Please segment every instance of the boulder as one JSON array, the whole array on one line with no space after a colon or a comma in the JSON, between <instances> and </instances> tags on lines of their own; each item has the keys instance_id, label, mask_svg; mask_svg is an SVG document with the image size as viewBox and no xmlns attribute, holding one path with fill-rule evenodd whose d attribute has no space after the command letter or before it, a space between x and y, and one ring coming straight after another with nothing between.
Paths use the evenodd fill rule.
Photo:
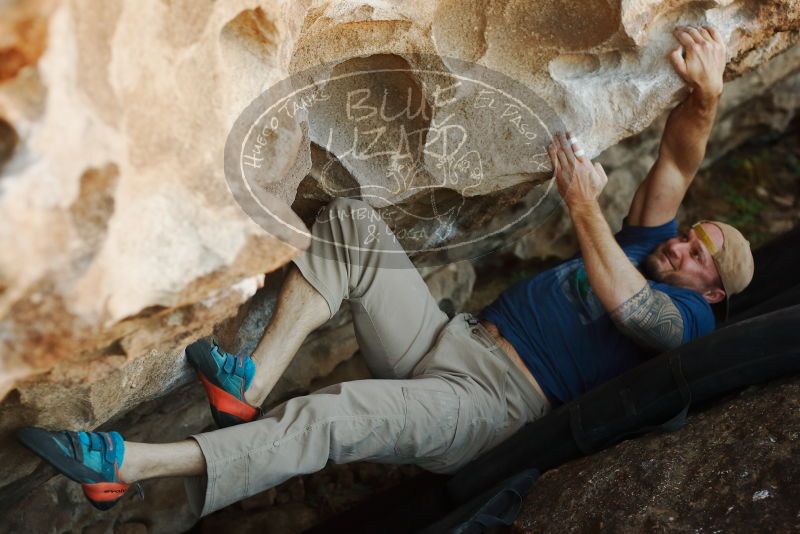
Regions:
<instances>
[{"instance_id":1,"label":"boulder","mask_svg":"<svg viewBox=\"0 0 800 534\"><path fill-rule=\"evenodd\" d=\"M711 134L701 170L724 158L729 151L754 136L769 132L782 133L800 109L800 46L795 45L766 63L757 66L745 76L734 78L725 84L716 122ZM610 180L599 199L607 220L614 231L620 229L638 185L644 180L657 155L659 143L670 110L667 110L644 130L605 150L596 158L603 166ZM578 249L566 211L558 211L535 230L526 234L513 245L511 252L520 259L542 258L551 256L564 259L572 255Z\"/></svg>"},{"instance_id":2,"label":"boulder","mask_svg":"<svg viewBox=\"0 0 800 534\"><path fill-rule=\"evenodd\" d=\"M672 0L604 0L530 3L506 0L412 2L295 0L204 2L145 0L74 1L10 0L0 6L0 402L0 500L8 506L49 475L14 443L10 431L26 423L73 430L112 424L192 380L181 347L214 331L243 347L255 342L264 314L239 327L264 274L275 271L308 245L307 227L316 209L339 190L363 197L389 217L404 246L422 244L413 256L421 266L436 267L514 243L561 212L542 151L550 132L563 127L578 132L590 157L647 127L685 95L683 85L664 57L676 45L669 31L678 23L716 24L728 44L730 80L786 55L798 40L800 4L797 0ZM454 154L410 148L405 161L383 153L366 162L347 151L357 133L330 104L310 107L261 140L273 174L256 176L253 198L266 201L282 224L269 232L230 177L225 148L247 107L286 77L315 73L342 75L384 68L388 72L369 81L372 99L354 105L363 111L379 108L382 91L390 95L385 112L398 116L386 128L385 142L394 145L419 128L434 132L443 147L449 112L460 120L455 131L475 150ZM476 110L476 101L489 109L494 101L476 89L484 75L495 93L509 87L525 95L528 115L507 105L499 115ZM331 361L344 361L354 347L343 322L327 331L337 342ZM473 84L444 98L434 82L457 78ZM332 368L323 364L285 391L303 387ZM413 99L420 114L404 116L403 96ZM330 96L348 95L347 84L331 87ZM375 130L374 117L364 115L364 130ZM322 338L309 340L308 348L328 346ZM377 185L384 188L378 197L368 195Z\"/></svg>"},{"instance_id":3,"label":"boulder","mask_svg":"<svg viewBox=\"0 0 800 534\"><path fill-rule=\"evenodd\" d=\"M526 498L513 530L517 532L705 532L788 532L800 529L800 468L796 460L800 450L800 380L794 379L750 388L690 417L685 427L678 432L652 435L624 442L608 450L579 459L547 472L538 480Z\"/></svg>"},{"instance_id":4,"label":"boulder","mask_svg":"<svg viewBox=\"0 0 800 534\"><path fill-rule=\"evenodd\" d=\"M156 479L143 482L146 499L130 498L110 512L99 512L86 503L78 485L61 476L16 444L8 443L4 453L13 464L7 471L14 481L0 488L0 517L4 518L0 531L60 532L92 528L99 532L111 532L129 523L146 519L149 532L174 532L189 529L198 520L189 509L181 479ZM289 398L345 381L370 378L369 370L358 352L349 306L344 302L339 312L308 338L270 394L263 407L268 410ZM173 384L169 392L157 399L141 403L121 413L101 426L101 430L122 430L127 440L142 442L166 442L182 440L189 435L214 429L204 391L198 381L187 378ZM268 275L264 287L240 307L237 314L217 325L213 334L228 351L247 354L255 348L273 312L284 272L280 270ZM445 300L457 309L462 309L472 290L476 273L469 262L460 262L437 268L421 269L422 274L433 296L445 307ZM92 397L65 398L61 409L71 409L75 406L91 407ZM350 500L357 500L364 485L350 484L355 486ZM278 516L289 522L293 514L286 511L275 511ZM374 466L379 475L386 472L381 466ZM35 512L47 508L51 513L44 515ZM247 519L249 523L258 521L256 517ZM358 466L359 472L371 469ZM157 387L165 387L165 383L157 382ZM294 521L295 529L303 522Z\"/></svg>"}]
</instances>

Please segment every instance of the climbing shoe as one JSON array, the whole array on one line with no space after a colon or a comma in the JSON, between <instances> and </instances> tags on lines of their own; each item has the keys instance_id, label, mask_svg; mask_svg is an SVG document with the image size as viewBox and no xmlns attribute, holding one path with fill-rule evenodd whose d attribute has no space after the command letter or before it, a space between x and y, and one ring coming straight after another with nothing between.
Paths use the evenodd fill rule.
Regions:
<instances>
[{"instance_id":1,"label":"climbing shoe","mask_svg":"<svg viewBox=\"0 0 800 534\"><path fill-rule=\"evenodd\" d=\"M123 437L117 432L75 432L67 431L53 432L37 427L28 426L17 430L17 436L20 442L51 465L62 474L81 484L85 495L92 505L101 510L108 510L124 497L132 485L142 497L142 488L138 483L130 484L123 482L119 479L119 470L123 462L125 449Z\"/></svg>"},{"instance_id":2,"label":"climbing shoe","mask_svg":"<svg viewBox=\"0 0 800 534\"><path fill-rule=\"evenodd\" d=\"M215 344L205 340L199 340L186 347L186 354L189 361L195 368L208 396L212 415L218 427L222 428L252 421L260 415L260 409L249 404L245 400L244 394L250 384L255 373L255 364L249 356L235 356L224 351Z\"/></svg>"}]
</instances>

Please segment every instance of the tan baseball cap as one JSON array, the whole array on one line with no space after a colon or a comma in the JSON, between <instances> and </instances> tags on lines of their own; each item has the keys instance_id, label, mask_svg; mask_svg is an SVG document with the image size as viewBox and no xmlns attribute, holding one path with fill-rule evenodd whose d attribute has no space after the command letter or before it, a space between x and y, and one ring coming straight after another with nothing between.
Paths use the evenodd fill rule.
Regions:
<instances>
[{"instance_id":1,"label":"tan baseball cap","mask_svg":"<svg viewBox=\"0 0 800 534\"><path fill-rule=\"evenodd\" d=\"M752 280L754 272L754 261L749 242L738 230L728 224L716 221L702 220L692 226L698 236L703 242L709 251L720 275L721 281L726 294L725 305L725 319L727 319L730 297L743 291ZM723 235L723 243L721 249L717 249L713 241L703 228L702 223L713 224L719 228Z\"/></svg>"}]
</instances>

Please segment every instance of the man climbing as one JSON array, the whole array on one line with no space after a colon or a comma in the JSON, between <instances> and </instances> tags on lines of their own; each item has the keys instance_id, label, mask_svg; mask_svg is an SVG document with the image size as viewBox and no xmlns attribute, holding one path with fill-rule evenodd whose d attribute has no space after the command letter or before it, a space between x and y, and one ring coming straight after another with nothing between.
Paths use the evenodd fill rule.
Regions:
<instances>
[{"instance_id":1,"label":"man climbing","mask_svg":"<svg viewBox=\"0 0 800 534\"><path fill-rule=\"evenodd\" d=\"M748 243L734 227L704 220L678 236L675 214L703 158L722 89L725 60L725 42L713 27L680 27L673 32L681 45L669 55L672 64L691 92L669 115L656 162L637 191L622 229L615 237L603 217L596 199L608 180L602 168L585 157L576 138L558 133L548 148L558 188L574 225L581 255L513 286L476 317L463 313L449 319L439 308L415 268L395 240L364 240L370 224L377 224L386 236L392 233L365 202L336 198L313 226L311 248L295 258L283 284L274 315L252 357L232 355L203 340L190 345L185 353L204 383L218 429L177 443L153 444L127 442L116 432L51 432L31 426L19 430L21 441L67 476L80 483L91 502L104 510L114 505L135 481L156 477L187 476L190 503L204 515L298 475L321 470L329 460L339 463L361 460L391 463L414 463L432 471L450 473L505 440L526 423L649 358L710 332L715 325L711 304L725 305L730 296L744 290L753 276L753 260ZM374 379L341 383L286 402L260 417L259 407L307 335L334 315L345 298L350 301L357 340Z\"/></svg>"}]
</instances>

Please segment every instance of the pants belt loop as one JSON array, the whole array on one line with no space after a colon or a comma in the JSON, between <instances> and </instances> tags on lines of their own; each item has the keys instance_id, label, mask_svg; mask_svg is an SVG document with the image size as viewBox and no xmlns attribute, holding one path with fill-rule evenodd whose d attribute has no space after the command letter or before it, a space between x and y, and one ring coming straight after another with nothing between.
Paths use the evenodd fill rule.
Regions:
<instances>
[{"instance_id":1,"label":"pants belt loop","mask_svg":"<svg viewBox=\"0 0 800 534\"><path fill-rule=\"evenodd\" d=\"M477 318L471 316L466 320L470 328L470 333L473 338L477 340L486 348L492 350L500 350L494 338L486 331Z\"/></svg>"}]
</instances>

